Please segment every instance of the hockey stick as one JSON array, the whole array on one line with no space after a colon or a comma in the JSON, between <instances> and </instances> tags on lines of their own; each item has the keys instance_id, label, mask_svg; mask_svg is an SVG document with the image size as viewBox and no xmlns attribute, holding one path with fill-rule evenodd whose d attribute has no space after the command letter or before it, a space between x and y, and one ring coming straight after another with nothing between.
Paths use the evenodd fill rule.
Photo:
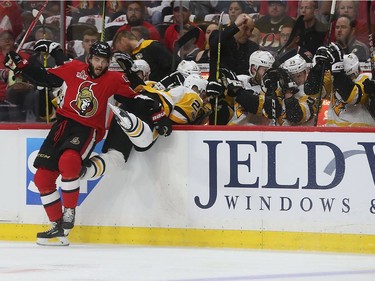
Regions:
<instances>
[{"instance_id":1,"label":"hockey stick","mask_svg":"<svg viewBox=\"0 0 375 281\"><path fill-rule=\"evenodd\" d=\"M368 37L370 53L370 60L371 66L372 80L375 80L375 57L373 41L372 25L371 20L371 5L372 1L370 0L367 1L367 6L368 32Z\"/></svg>"},{"instance_id":2,"label":"hockey stick","mask_svg":"<svg viewBox=\"0 0 375 281\"><path fill-rule=\"evenodd\" d=\"M291 44L297 34L297 32L304 29L304 16L302 15L300 15L296 21L294 25L290 35L286 43L277 51L277 55L276 56L278 55L286 48Z\"/></svg>"},{"instance_id":3,"label":"hockey stick","mask_svg":"<svg viewBox=\"0 0 375 281\"><path fill-rule=\"evenodd\" d=\"M174 72L176 69L176 64L178 52L183 45L184 45L189 41L194 38L198 41L200 30L198 27L195 27L191 29L179 38L174 44L173 52L172 57L171 72Z\"/></svg>"},{"instance_id":4,"label":"hockey stick","mask_svg":"<svg viewBox=\"0 0 375 281\"><path fill-rule=\"evenodd\" d=\"M105 41L105 25L106 9L106 0L103 0L102 16L102 28L101 37L101 41Z\"/></svg>"},{"instance_id":5,"label":"hockey stick","mask_svg":"<svg viewBox=\"0 0 375 281\"><path fill-rule=\"evenodd\" d=\"M322 98L322 93L324 86L324 78L326 69L323 65L322 73L320 81L320 89L317 102L317 109L316 116L314 122L314 126L317 126L319 114L321 108ZM335 12L336 4L336 0L332 0L330 13L329 20L328 25L329 23L329 29L327 34L326 41L324 45L327 46L330 40L332 29L332 22Z\"/></svg>"},{"instance_id":6,"label":"hockey stick","mask_svg":"<svg viewBox=\"0 0 375 281\"><path fill-rule=\"evenodd\" d=\"M40 16L41 16L43 11L46 7L48 3L48 0L46 0L35 16L34 20L31 23L29 27L26 31L24 36L21 41L16 50L17 54L20 51L26 40L28 38L32 31L38 21Z\"/></svg>"},{"instance_id":7,"label":"hockey stick","mask_svg":"<svg viewBox=\"0 0 375 281\"><path fill-rule=\"evenodd\" d=\"M217 60L216 71L216 81L220 83L220 71L221 53L221 37L223 26L223 20L224 10L220 15L218 23L219 27L218 41ZM214 125L217 125L218 104L218 96L216 96L215 99L214 119Z\"/></svg>"}]
</instances>

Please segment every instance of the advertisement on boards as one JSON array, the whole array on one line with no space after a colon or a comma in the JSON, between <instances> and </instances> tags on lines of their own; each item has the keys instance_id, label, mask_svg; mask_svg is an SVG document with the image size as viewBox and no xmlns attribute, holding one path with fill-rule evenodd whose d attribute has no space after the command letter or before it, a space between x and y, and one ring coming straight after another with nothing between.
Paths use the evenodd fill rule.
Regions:
<instances>
[{"instance_id":1,"label":"advertisement on boards","mask_svg":"<svg viewBox=\"0 0 375 281\"><path fill-rule=\"evenodd\" d=\"M257 132L248 131L220 132L210 131L208 132L196 132L189 135L188 202L190 218L199 220L206 228L217 228L221 225L226 228L237 229L297 231L359 233L375 234L375 159L373 134L359 133L353 134L328 132Z\"/></svg>"}]
</instances>

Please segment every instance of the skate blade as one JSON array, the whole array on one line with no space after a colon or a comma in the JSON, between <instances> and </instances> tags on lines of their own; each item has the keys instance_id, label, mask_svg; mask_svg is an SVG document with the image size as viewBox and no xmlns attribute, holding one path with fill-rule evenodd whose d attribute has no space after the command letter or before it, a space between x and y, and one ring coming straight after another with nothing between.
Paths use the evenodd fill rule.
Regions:
<instances>
[{"instance_id":1,"label":"skate blade","mask_svg":"<svg viewBox=\"0 0 375 281\"><path fill-rule=\"evenodd\" d=\"M38 245L45 246L69 246L70 243L67 237L59 237L50 239L46 238L37 238L36 244Z\"/></svg>"}]
</instances>

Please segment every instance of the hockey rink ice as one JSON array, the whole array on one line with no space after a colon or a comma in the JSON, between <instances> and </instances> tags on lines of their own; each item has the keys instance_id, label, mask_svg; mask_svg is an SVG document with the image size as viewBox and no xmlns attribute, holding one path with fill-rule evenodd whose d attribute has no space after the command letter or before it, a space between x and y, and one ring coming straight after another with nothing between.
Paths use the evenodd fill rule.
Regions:
<instances>
[{"instance_id":1,"label":"hockey rink ice","mask_svg":"<svg viewBox=\"0 0 375 281\"><path fill-rule=\"evenodd\" d=\"M30 242L10 242L0 241L0 281L7 281L114 281L151 280L160 281L205 281L272 280L312 280L329 281L333 280L350 281L375 280L375 255L276 251L260 250L202 248L154 247L115 245L81 244L73 244L64 247L50 246L39 246Z\"/></svg>"}]
</instances>

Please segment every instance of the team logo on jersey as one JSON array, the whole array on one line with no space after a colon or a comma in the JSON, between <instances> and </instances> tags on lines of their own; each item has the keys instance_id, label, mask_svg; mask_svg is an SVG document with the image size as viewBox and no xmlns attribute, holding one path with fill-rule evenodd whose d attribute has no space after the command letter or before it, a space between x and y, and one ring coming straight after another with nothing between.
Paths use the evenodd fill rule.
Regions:
<instances>
[{"instance_id":1,"label":"team logo on jersey","mask_svg":"<svg viewBox=\"0 0 375 281\"><path fill-rule=\"evenodd\" d=\"M26 205L42 205L39 192L34 182L34 177L36 170L33 166L33 163L44 140L43 138L26 138L26 151L27 155L26 168ZM83 202L94 189L98 184L101 181L102 177L96 179L90 180L80 180L80 192L78 204L79 205ZM101 141L96 145L94 150L92 156L99 154L101 151L104 141ZM59 176L56 183L56 184L59 189L61 181Z\"/></svg>"},{"instance_id":2,"label":"team logo on jersey","mask_svg":"<svg viewBox=\"0 0 375 281\"><path fill-rule=\"evenodd\" d=\"M84 70L80 71L82 72L77 72L76 77L81 79L86 80L88 76L87 73L86 75Z\"/></svg>"},{"instance_id":3,"label":"team logo on jersey","mask_svg":"<svg viewBox=\"0 0 375 281\"><path fill-rule=\"evenodd\" d=\"M75 145L81 144L80 143L79 137L74 137L70 142Z\"/></svg>"},{"instance_id":4,"label":"team logo on jersey","mask_svg":"<svg viewBox=\"0 0 375 281\"><path fill-rule=\"evenodd\" d=\"M98 102L92 90L92 86L96 85L97 84L90 81L85 81L80 84L76 98L76 100L71 101L70 105L77 113L83 117L89 117L93 116L96 112L98 108Z\"/></svg>"}]
</instances>

